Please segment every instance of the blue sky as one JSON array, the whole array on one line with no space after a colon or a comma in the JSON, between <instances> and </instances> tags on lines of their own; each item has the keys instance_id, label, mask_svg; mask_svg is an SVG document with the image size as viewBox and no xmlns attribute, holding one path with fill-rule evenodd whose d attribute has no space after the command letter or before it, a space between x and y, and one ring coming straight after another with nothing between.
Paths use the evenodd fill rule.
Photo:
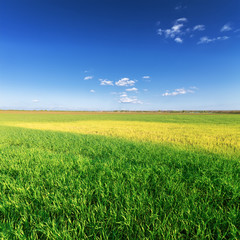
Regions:
<instances>
[{"instance_id":1,"label":"blue sky","mask_svg":"<svg viewBox=\"0 0 240 240\"><path fill-rule=\"evenodd\" d=\"M189 1L149 0L36 0L0 0L0 109L38 109L61 110L206 110L240 110L240 0L193 0Z\"/></svg>"}]
</instances>

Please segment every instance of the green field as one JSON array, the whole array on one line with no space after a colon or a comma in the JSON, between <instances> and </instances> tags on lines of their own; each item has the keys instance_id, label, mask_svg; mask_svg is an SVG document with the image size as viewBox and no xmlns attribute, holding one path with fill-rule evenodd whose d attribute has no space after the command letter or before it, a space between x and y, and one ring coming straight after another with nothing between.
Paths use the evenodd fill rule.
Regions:
<instances>
[{"instance_id":1,"label":"green field","mask_svg":"<svg viewBox=\"0 0 240 240\"><path fill-rule=\"evenodd\" d=\"M59 114L16 112L1 112L0 118L0 239L198 239L240 239L240 115L226 114L204 115L198 114L86 114Z\"/></svg>"}]
</instances>

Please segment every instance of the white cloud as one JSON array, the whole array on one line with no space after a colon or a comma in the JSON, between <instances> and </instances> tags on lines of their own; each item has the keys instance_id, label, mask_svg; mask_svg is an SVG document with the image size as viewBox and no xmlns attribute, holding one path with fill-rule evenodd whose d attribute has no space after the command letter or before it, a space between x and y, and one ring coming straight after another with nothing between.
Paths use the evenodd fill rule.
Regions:
<instances>
[{"instance_id":1,"label":"white cloud","mask_svg":"<svg viewBox=\"0 0 240 240\"><path fill-rule=\"evenodd\" d=\"M135 96L127 96L129 95L125 92L120 93L120 96L119 103L127 103L138 104L142 104L142 102Z\"/></svg>"},{"instance_id":2,"label":"white cloud","mask_svg":"<svg viewBox=\"0 0 240 240\"><path fill-rule=\"evenodd\" d=\"M99 79L100 83L100 85L108 85L113 86L114 84L112 83L114 82L106 79Z\"/></svg>"},{"instance_id":3,"label":"white cloud","mask_svg":"<svg viewBox=\"0 0 240 240\"><path fill-rule=\"evenodd\" d=\"M176 89L172 92L169 92L168 90L163 94L161 95L164 96L172 96L183 95L189 93L194 93L194 91L190 89L180 88L181 89Z\"/></svg>"},{"instance_id":4,"label":"white cloud","mask_svg":"<svg viewBox=\"0 0 240 240\"><path fill-rule=\"evenodd\" d=\"M126 91L138 91L138 89L134 87L132 88L126 89Z\"/></svg>"},{"instance_id":5,"label":"white cloud","mask_svg":"<svg viewBox=\"0 0 240 240\"><path fill-rule=\"evenodd\" d=\"M221 32L230 31L232 30L232 28L228 22L227 24L223 25L223 26L220 30Z\"/></svg>"},{"instance_id":6,"label":"white cloud","mask_svg":"<svg viewBox=\"0 0 240 240\"><path fill-rule=\"evenodd\" d=\"M136 81L132 80L131 80L128 78L123 78L118 81L114 83L118 86L125 86L125 87L129 86L133 86L134 85Z\"/></svg>"},{"instance_id":7,"label":"white cloud","mask_svg":"<svg viewBox=\"0 0 240 240\"><path fill-rule=\"evenodd\" d=\"M134 97L123 96L125 97L121 97L119 101L121 103L129 103L138 104L142 104L142 102L141 101L136 98L138 97L132 96Z\"/></svg>"},{"instance_id":8,"label":"white cloud","mask_svg":"<svg viewBox=\"0 0 240 240\"><path fill-rule=\"evenodd\" d=\"M127 96L126 92L122 92L124 93L121 93L120 97L127 97Z\"/></svg>"},{"instance_id":9,"label":"white cloud","mask_svg":"<svg viewBox=\"0 0 240 240\"><path fill-rule=\"evenodd\" d=\"M206 36L202 37L201 37L197 44L211 43L212 42L226 40L230 38L227 36L223 36L214 38L210 38Z\"/></svg>"},{"instance_id":10,"label":"white cloud","mask_svg":"<svg viewBox=\"0 0 240 240\"><path fill-rule=\"evenodd\" d=\"M181 7L183 6L179 5L175 7L175 10L179 10L183 8Z\"/></svg>"},{"instance_id":11,"label":"white cloud","mask_svg":"<svg viewBox=\"0 0 240 240\"><path fill-rule=\"evenodd\" d=\"M204 31L205 29L205 25L197 25L193 27L193 31Z\"/></svg>"},{"instance_id":12,"label":"white cloud","mask_svg":"<svg viewBox=\"0 0 240 240\"><path fill-rule=\"evenodd\" d=\"M178 19L177 18L176 23L183 22L187 22L188 21L187 18L183 17Z\"/></svg>"},{"instance_id":13,"label":"white cloud","mask_svg":"<svg viewBox=\"0 0 240 240\"><path fill-rule=\"evenodd\" d=\"M226 40L230 38L227 36L223 36L221 37L217 37L216 40Z\"/></svg>"},{"instance_id":14,"label":"white cloud","mask_svg":"<svg viewBox=\"0 0 240 240\"><path fill-rule=\"evenodd\" d=\"M164 33L165 37L166 38L175 38L177 36L182 35L181 28L185 25L181 24L177 24L173 25L171 29L164 29L166 30L159 28L157 33L160 35L163 35Z\"/></svg>"},{"instance_id":15,"label":"white cloud","mask_svg":"<svg viewBox=\"0 0 240 240\"><path fill-rule=\"evenodd\" d=\"M93 76L88 76L84 77L84 80L89 80L93 79Z\"/></svg>"},{"instance_id":16,"label":"white cloud","mask_svg":"<svg viewBox=\"0 0 240 240\"><path fill-rule=\"evenodd\" d=\"M179 33L181 28L185 25L182 24L175 24L174 26L173 24L172 31L174 33Z\"/></svg>"},{"instance_id":17,"label":"white cloud","mask_svg":"<svg viewBox=\"0 0 240 240\"><path fill-rule=\"evenodd\" d=\"M170 38L175 40L175 42L180 43L184 42L183 41L182 36L191 31L190 28L184 29L185 25L186 22L188 21L187 18L180 18L176 20L173 26L171 28L167 29L163 29L159 28L157 31L157 34L161 36L164 35L165 39Z\"/></svg>"},{"instance_id":18,"label":"white cloud","mask_svg":"<svg viewBox=\"0 0 240 240\"><path fill-rule=\"evenodd\" d=\"M32 102L37 103L41 100L35 99L33 100L32 101Z\"/></svg>"},{"instance_id":19,"label":"white cloud","mask_svg":"<svg viewBox=\"0 0 240 240\"><path fill-rule=\"evenodd\" d=\"M193 34L193 32L200 31L204 31L205 29L205 25L201 24L196 25L193 27L188 27L188 19L184 17L183 17L176 20L171 28L165 29L160 28L157 30L157 34L161 36L163 36L167 39L172 39L177 43L183 43L185 37L190 37L191 39L194 35Z\"/></svg>"},{"instance_id":20,"label":"white cloud","mask_svg":"<svg viewBox=\"0 0 240 240\"><path fill-rule=\"evenodd\" d=\"M177 5L175 8L175 10L179 10L186 9L188 7L181 5Z\"/></svg>"},{"instance_id":21,"label":"white cloud","mask_svg":"<svg viewBox=\"0 0 240 240\"><path fill-rule=\"evenodd\" d=\"M171 39L175 41L177 43L183 43L186 37L193 38L196 33L199 32L203 31L206 29L205 25L201 24L196 25L192 27L188 27L188 19L184 17L175 20L173 25L172 26L172 27L166 29L160 28L157 29L157 34L164 37L166 39ZM221 41L229 39L231 37L225 36L221 36L210 38L208 36L204 36L200 38L200 40L196 43L199 44L208 43L217 41ZM234 30L230 23L226 23L220 30L221 32L225 32L229 31ZM239 29L238 29L233 32L237 32L240 31Z\"/></svg>"},{"instance_id":22,"label":"white cloud","mask_svg":"<svg viewBox=\"0 0 240 240\"><path fill-rule=\"evenodd\" d=\"M202 37L201 37L198 43L199 44L205 43L209 43L214 41L217 39L213 38L210 38L206 36Z\"/></svg>"},{"instance_id":23,"label":"white cloud","mask_svg":"<svg viewBox=\"0 0 240 240\"><path fill-rule=\"evenodd\" d=\"M180 5L178 6L177 7L176 5L175 10L179 10L183 7Z\"/></svg>"},{"instance_id":24,"label":"white cloud","mask_svg":"<svg viewBox=\"0 0 240 240\"><path fill-rule=\"evenodd\" d=\"M142 76L143 81L147 82L151 82L151 77L149 76Z\"/></svg>"},{"instance_id":25,"label":"white cloud","mask_svg":"<svg viewBox=\"0 0 240 240\"><path fill-rule=\"evenodd\" d=\"M175 38L174 41L178 43L182 43L184 41L179 37Z\"/></svg>"},{"instance_id":26,"label":"white cloud","mask_svg":"<svg viewBox=\"0 0 240 240\"><path fill-rule=\"evenodd\" d=\"M91 93L95 93L95 90L91 89L93 90L90 90Z\"/></svg>"},{"instance_id":27,"label":"white cloud","mask_svg":"<svg viewBox=\"0 0 240 240\"><path fill-rule=\"evenodd\" d=\"M174 37L180 34L182 34L181 29L184 25L182 24L177 24L171 27L173 28L170 29L168 29L165 31L165 35L168 39L169 37L172 38L176 38Z\"/></svg>"},{"instance_id":28,"label":"white cloud","mask_svg":"<svg viewBox=\"0 0 240 240\"><path fill-rule=\"evenodd\" d=\"M149 90L147 89L143 89L144 92L147 92Z\"/></svg>"},{"instance_id":29,"label":"white cloud","mask_svg":"<svg viewBox=\"0 0 240 240\"><path fill-rule=\"evenodd\" d=\"M197 90L198 88L195 86L192 86L188 88L193 89Z\"/></svg>"}]
</instances>

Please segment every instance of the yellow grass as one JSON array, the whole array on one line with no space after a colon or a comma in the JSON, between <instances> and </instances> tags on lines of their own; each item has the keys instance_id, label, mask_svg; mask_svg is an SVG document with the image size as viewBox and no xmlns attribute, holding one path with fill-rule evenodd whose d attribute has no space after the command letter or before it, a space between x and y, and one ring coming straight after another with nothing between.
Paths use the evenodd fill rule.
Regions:
<instances>
[{"instance_id":1,"label":"yellow grass","mask_svg":"<svg viewBox=\"0 0 240 240\"><path fill-rule=\"evenodd\" d=\"M84 134L95 134L107 136L111 136L124 138L137 141L148 141L156 143L170 143L185 148L191 148L202 149L213 152L218 153L231 155L234 154L240 155L240 126L235 125L231 126L230 125L200 124L178 123L165 123L149 122L127 121L99 121L89 120L87 121L67 122L61 123L57 122L41 123L31 122L33 123L21 123L17 122L13 123L6 123L3 125L8 125L33 129L46 130L60 131Z\"/></svg>"}]
</instances>

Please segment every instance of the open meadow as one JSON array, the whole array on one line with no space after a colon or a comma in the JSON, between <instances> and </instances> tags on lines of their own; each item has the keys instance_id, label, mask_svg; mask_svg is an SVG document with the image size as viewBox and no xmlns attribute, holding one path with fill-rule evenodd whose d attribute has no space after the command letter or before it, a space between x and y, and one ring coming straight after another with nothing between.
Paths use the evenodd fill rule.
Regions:
<instances>
[{"instance_id":1,"label":"open meadow","mask_svg":"<svg viewBox=\"0 0 240 240\"><path fill-rule=\"evenodd\" d=\"M194 114L120 113L64 113L1 111L0 116L0 239L236 239L240 239L240 114Z\"/></svg>"}]
</instances>

